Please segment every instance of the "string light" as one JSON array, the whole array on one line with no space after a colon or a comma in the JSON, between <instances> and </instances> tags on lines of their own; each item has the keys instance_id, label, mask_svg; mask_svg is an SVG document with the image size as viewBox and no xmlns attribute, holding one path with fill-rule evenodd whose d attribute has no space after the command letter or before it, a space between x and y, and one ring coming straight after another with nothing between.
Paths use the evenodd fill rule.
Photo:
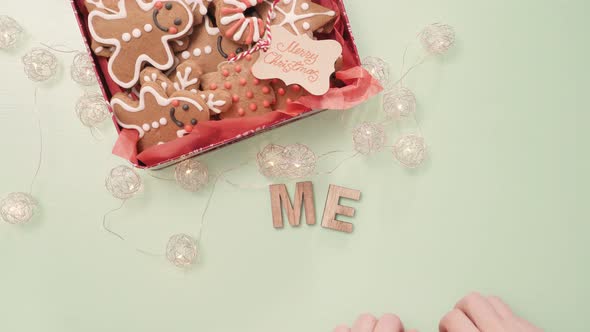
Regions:
<instances>
[{"instance_id":1,"label":"string light","mask_svg":"<svg viewBox=\"0 0 590 332\"><path fill-rule=\"evenodd\" d=\"M180 268L188 268L196 262L198 252L197 249L197 244L196 240L192 237L186 234L178 234L171 237L167 245L166 252L166 256L169 261L176 266Z\"/></svg>"},{"instance_id":2,"label":"string light","mask_svg":"<svg viewBox=\"0 0 590 332\"><path fill-rule=\"evenodd\" d=\"M22 35L23 30L21 26L12 18L8 16L0 16L0 49L7 49L14 48L19 41Z\"/></svg>"},{"instance_id":3,"label":"string light","mask_svg":"<svg viewBox=\"0 0 590 332\"><path fill-rule=\"evenodd\" d=\"M34 216L37 205L36 201L29 193L16 192L10 194L0 202L0 217L6 222L12 224L23 224L29 222Z\"/></svg>"},{"instance_id":4,"label":"string light","mask_svg":"<svg viewBox=\"0 0 590 332\"><path fill-rule=\"evenodd\" d=\"M404 166L408 168L416 168L420 166L425 161L427 154L427 147L424 138L420 136L414 134L410 134L402 137L394 144L393 149L393 153L396 159Z\"/></svg>"},{"instance_id":5,"label":"string light","mask_svg":"<svg viewBox=\"0 0 590 332\"><path fill-rule=\"evenodd\" d=\"M383 127L378 124L365 122L356 127L353 131L353 137L354 149L358 152L367 155L380 151L383 147L386 139L386 135Z\"/></svg>"},{"instance_id":6,"label":"string light","mask_svg":"<svg viewBox=\"0 0 590 332\"><path fill-rule=\"evenodd\" d=\"M22 59L26 76L31 80L35 82L41 82L46 81L54 77L56 74L58 66L58 60L54 54L47 50L39 48L34 48L24 55Z\"/></svg>"},{"instance_id":7,"label":"string light","mask_svg":"<svg viewBox=\"0 0 590 332\"><path fill-rule=\"evenodd\" d=\"M380 58L376 57L367 57L363 59L362 64L363 68L369 72L374 78L378 80L383 87L387 87L391 84L390 72L390 68L389 64Z\"/></svg>"},{"instance_id":8,"label":"string light","mask_svg":"<svg viewBox=\"0 0 590 332\"><path fill-rule=\"evenodd\" d=\"M265 176L271 178L276 178L281 176L281 170L280 165L282 161L282 154L285 148L281 146L273 144L269 144L261 151L257 155L257 162L260 173Z\"/></svg>"},{"instance_id":9,"label":"string light","mask_svg":"<svg viewBox=\"0 0 590 332\"><path fill-rule=\"evenodd\" d=\"M415 114L417 104L415 94L407 88L403 87L395 87L389 91L384 94L383 103L383 110L388 118L408 117Z\"/></svg>"},{"instance_id":10,"label":"string light","mask_svg":"<svg viewBox=\"0 0 590 332\"><path fill-rule=\"evenodd\" d=\"M175 169L175 178L177 183L184 189L188 191L195 192L199 191L207 185L209 181L209 174L208 169L206 165L194 159L190 159L183 162L177 165Z\"/></svg>"},{"instance_id":11,"label":"string light","mask_svg":"<svg viewBox=\"0 0 590 332\"><path fill-rule=\"evenodd\" d=\"M73 80L77 83L84 86L90 86L96 84L97 82L92 59L87 53L82 52L78 52L74 57L71 67L70 75Z\"/></svg>"},{"instance_id":12,"label":"string light","mask_svg":"<svg viewBox=\"0 0 590 332\"><path fill-rule=\"evenodd\" d=\"M110 114L108 105L101 94L95 93L85 94L79 98L76 104L75 111L77 116L83 125L90 128L93 128L97 126L108 118Z\"/></svg>"},{"instance_id":13,"label":"string light","mask_svg":"<svg viewBox=\"0 0 590 332\"><path fill-rule=\"evenodd\" d=\"M105 185L107 189L114 197L122 200L126 200L132 197L140 191L142 187L142 180L135 170L127 166L119 166L111 170L105 181Z\"/></svg>"},{"instance_id":14,"label":"string light","mask_svg":"<svg viewBox=\"0 0 590 332\"><path fill-rule=\"evenodd\" d=\"M424 28L420 34L420 39L424 48L427 52L432 54L439 55L446 53L455 43L455 33L454 28L448 25L440 23L435 23Z\"/></svg>"}]
</instances>

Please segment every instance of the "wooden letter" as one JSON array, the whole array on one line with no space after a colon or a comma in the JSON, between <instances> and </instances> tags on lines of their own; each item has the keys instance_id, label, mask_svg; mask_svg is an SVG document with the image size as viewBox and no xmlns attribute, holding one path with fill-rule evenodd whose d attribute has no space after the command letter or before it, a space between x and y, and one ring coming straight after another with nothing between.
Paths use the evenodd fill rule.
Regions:
<instances>
[{"instance_id":1,"label":"wooden letter","mask_svg":"<svg viewBox=\"0 0 590 332\"><path fill-rule=\"evenodd\" d=\"M360 199L361 191L341 187L334 185L330 185L323 216L322 223L322 227L348 233L352 233L353 229L353 224L335 219L337 215L341 215L349 217L353 217L355 213L355 208L339 205L340 197L351 199L357 201Z\"/></svg>"},{"instance_id":2,"label":"wooden letter","mask_svg":"<svg viewBox=\"0 0 590 332\"><path fill-rule=\"evenodd\" d=\"M283 207L286 211L287 217L290 225L296 227L300 225L302 204L305 211L306 221L308 225L315 225L316 219L312 182L301 182L296 184L294 207L291 203L291 201L285 184L270 185L271 202L273 221L273 226L276 228L284 228L283 215Z\"/></svg>"}]
</instances>

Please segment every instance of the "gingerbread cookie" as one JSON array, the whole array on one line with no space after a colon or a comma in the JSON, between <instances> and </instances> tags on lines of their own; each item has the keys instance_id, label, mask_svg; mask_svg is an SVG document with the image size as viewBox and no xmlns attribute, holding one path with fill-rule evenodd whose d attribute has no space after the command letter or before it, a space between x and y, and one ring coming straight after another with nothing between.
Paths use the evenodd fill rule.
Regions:
<instances>
[{"instance_id":1,"label":"gingerbread cookie","mask_svg":"<svg viewBox=\"0 0 590 332\"><path fill-rule=\"evenodd\" d=\"M215 6L215 16L217 24L221 32L225 37L229 38L238 43L243 44L251 44L258 41L263 37L265 29L264 22L258 17L251 14L247 14L249 10L264 0L214 0Z\"/></svg>"},{"instance_id":2,"label":"gingerbread cookie","mask_svg":"<svg viewBox=\"0 0 590 332\"><path fill-rule=\"evenodd\" d=\"M108 62L108 70L113 81L124 88L132 88L138 81L141 68L146 62L161 70L170 69L174 63L174 59L169 41L182 38L187 35L192 27L194 19L190 8L181 0L156 1L152 3L147 3L142 0L119 0L117 13L106 12L102 10L94 10L90 12L88 19L91 35L97 42L106 45L113 45L115 49Z\"/></svg>"},{"instance_id":3,"label":"gingerbread cookie","mask_svg":"<svg viewBox=\"0 0 590 332\"><path fill-rule=\"evenodd\" d=\"M281 0L276 6L272 15L272 25L277 25L282 26L292 33L299 35L312 33L316 31L329 32L333 29L333 25L339 15L334 11L315 3L311 0ZM266 18L274 0L264 0L264 2L257 7L257 11L264 20Z\"/></svg>"},{"instance_id":4,"label":"gingerbread cookie","mask_svg":"<svg viewBox=\"0 0 590 332\"><path fill-rule=\"evenodd\" d=\"M275 100L275 93L268 81L262 81L253 76L251 68L260 54L245 56L242 60L231 63L224 63L220 64L217 72L209 73L202 76L201 87L212 90L223 90L231 93L233 103L229 111L220 114L220 119L231 118L235 118L262 115L271 111Z\"/></svg>"},{"instance_id":5,"label":"gingerbread cookie","mask_svg":"<svg viewBox=\"0 0 590 332\"><path fill-rule=\"evenodd\" d=\"M205 73L216 71L219 64L225 61L229 58L248 49L249 45L238 44L229 38L224 38L219 29L212 24L211 19L205 17L203 24L195 28L194 32L190 37L190 45L187 50L177 54L182 61L187 60L192 60L199 64Z\"/></svg>"},{"instance_id":6,"label":"gingerbread cookie","mask_svg":"<svg viewBox=\"0 0 590 332\"><path fill-rule=\"evenodd\" d=\"M203 21L207 14L210 6L213 0L184 0L187 5L192 9L194 17L194 25L200 25Z\"/></svg>"},{"instance_id":7,"label":"gingerbread cookie","mask_svg":"<svg viewBox=\"0 0 590 332\"><path fill-rule=\"evenodd\" d=\"M148 148L171 141L189 134L198 128L198 124L205 121L209 121L211 107L225 109L231 104L229 93L222 91L200 91L196 93L185 91L177 91L169 96L161 86L155 83L147 83L140 89L139 100L134 100L122 93L117 94L110 102L117 121L121 127L136 130L139 134L138 153Z\"/></svg>"},{"instance_id":8,"label":"gingerbread cookie","mask_svg":"<svg viewBox=\"0 0 590 332\"><path fill-rule=\"evenodd\" d=\"M310 94L306 90L299 85L295 84L288 86L286 86L284 82L277 79L271 80L271 85L276 93L276 102L274 106L274 110L286 110L287 105L292 102L296 102L300 97Z\"/></svg>"},{"instance_id":9,"label":"gingerbread cookie","mask_svg":"<svg viewBox=\"0 0 590 332\"><path fill-rule=\"evenodd\" d=\"M198 93L200 85L200 77L202 74L201 68L195 61L189 60L182 63L168 76L153 67L148 67L141 72L140 79L141 85L148 83L155 83L161 86L165 90L168 95L172 95L175 91L187 91L195 93Z\"/></svg>"}]
</instances>

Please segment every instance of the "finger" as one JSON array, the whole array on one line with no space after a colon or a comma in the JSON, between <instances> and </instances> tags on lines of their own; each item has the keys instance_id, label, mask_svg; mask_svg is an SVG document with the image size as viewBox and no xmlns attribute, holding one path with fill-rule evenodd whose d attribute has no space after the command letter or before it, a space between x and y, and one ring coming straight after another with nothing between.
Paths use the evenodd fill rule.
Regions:
<instances>
[{"instance_id":1,"label":"finger","mask_svg":"<svg viewBox=\"0 0 590 332\"><path fill-rule=\"evenodd\" d=\"M391 314L385 314L380 318L375 327L374 332L403 332L404 330L403 325L399 317L395 315Z\"/></svg>"},{"instance_id":2,"label":"finger","mask_svg":"<svg viewBox=\"0 0 590 332\"><path fill-rule=\"evenodd\" d=\"M349 327L345 325L341 325L337 327L336 327L333 332L351 332L349 328L347 328Z\"/></svg>"},{"instance_id":3,"label":"finger","mask_svg":"<svg viewBox=\"0 0 590 332\"><path fill-rule=\"evenodd\" d=\"M352 328L352 332L373 332L375 326L377 322L376 318L373 316L369 314L362 314L357 320L354 324Z\"/></svg>"},{"instance_id":4,"label":"finger","mask_svg":"<svg viewBox=\"0 0 590 332\"><path fill-rule=\"evenodd\" d=\"M487 297L488 301L501 318L508 320L512 320L516 317L512 311L509 306L498 297L494 296L489 296L491 297Z\"/></svg>"},{"instance_id":5,"label":"finger","mask_svg":"<svg viewBox=\"0 0 590 332\"><path fill-rule=\"evenodd\" d=\"M478 293L472 293L457 303L456 308L464 312L467 316L475 325L479 330L486 331L501 331L503 327L501 319L499 315L488 301L483 296Z\"/></svg>"},{"instance_id":6,"label":"finger","mask_svg":"<svg viewBox=\"0 0 590 332\"><path fill-rule=\"evenodd\" d=\"M480 332L473 323L465 314L465 313L458 309L454 309L443 317L439 324L439 332Z\"/></svg>"},{"instance_id":7,"label":"finger","mask_svg":"<svg viewBox=\"0 0 590 332\"><path fill-rule=\"evenodd\" d=\"M518 323L521 327L522 331L529 332L542 332L542 329L540 329L524 319L517 317L516 319Z\"/></svg>"}]
</instances>

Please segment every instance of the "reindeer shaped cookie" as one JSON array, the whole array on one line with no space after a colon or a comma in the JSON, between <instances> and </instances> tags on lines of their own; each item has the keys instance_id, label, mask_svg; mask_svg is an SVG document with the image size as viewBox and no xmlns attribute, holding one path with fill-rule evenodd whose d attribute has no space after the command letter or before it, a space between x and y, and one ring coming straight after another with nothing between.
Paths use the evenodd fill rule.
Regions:
<instances>
[{"instance_id":1,"label":"reindeer shaped cookie","mask_svg":"<svg viewBox=\"0 0 590 332\"><path fill-rule=\"evenodd\" d=\"M117 94L110 102L117 121L121 127L136 130L139 134L138 153L150 147L165 143L187 135L198 129L199 123L210 120L210 113L221 113L227 111L231 106L231 95L225 91L198 91L198 86L200 70L188 64L182 64L179 68L183 74L179 75L180 79L171 80L154 68L146 68L141 74L143 83L139 95L139 100L134 100L122 93Z\"/></svg>"},{"instance_id":2,"label":"reindeer shaped cookie","mask_svg":"<svg viewBox=\"0 0 590 332\"><path fill-rule=\"evenodd\" d=\"M168 70L174 65L174 57L169 42L186 36L193 26L194 18L192 10L181 0L152 1L148 3L143 0L118 0L117 5L118 11L107 9L114 6L99 5L101 1L90 1L97 8L91 11L88 18L90 32L94 40L100 45L112 45L114 49L108 63L108 70L113 81L124 88L131 88L138 82L141 69L146 62L160 70Z\"/></svg>"}]
</instances>

